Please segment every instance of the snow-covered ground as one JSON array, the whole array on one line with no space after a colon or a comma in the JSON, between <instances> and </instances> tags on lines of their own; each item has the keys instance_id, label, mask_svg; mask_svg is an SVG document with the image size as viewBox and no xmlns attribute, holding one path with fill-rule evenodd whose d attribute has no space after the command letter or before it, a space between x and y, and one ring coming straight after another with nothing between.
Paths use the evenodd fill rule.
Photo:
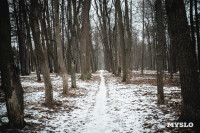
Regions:
<instances>
[{"instance_id":1,"label":"snow-covered ground","mask_svg":"<svg viewBox=\"0 0 200 133\"><path fill-rule=\"evenodd\" d=\"M44 86L43 82L36 82L37 78L35 73L33 73L29 76L24 76L20 78L25 92L24 94L25 108L25 121L29 124L21 131L26 132L45 132L90 133L121 133L128 132L132 133L149 132L170 132L170 130L166 128L167 122L175 121L178 117L177 111L169 104L180 103L180 88L174 87L164 87L164 92L167 96L166 98L167 104L163 105L156 105L156 87L148 84L127 84L119 82L117 78L113 75L103 70L101 70L92 75L92 79L87 81L83 81L78 78L81 75L77 75L77 88L75 89L70 89L70 95L68 96L62 94L62 82L61 77L51 73L51 77L54 91L54 99L58 102L63 104L55 106L52 108L48 108L43 105L44 101ZM6 108L5 103L0 102L0 121L1 119L0 125L8 121L6 114ZM177 96L172 97L173 93ZM156 72L148 72L153 74Z\"/></svg>"}]
</instances>

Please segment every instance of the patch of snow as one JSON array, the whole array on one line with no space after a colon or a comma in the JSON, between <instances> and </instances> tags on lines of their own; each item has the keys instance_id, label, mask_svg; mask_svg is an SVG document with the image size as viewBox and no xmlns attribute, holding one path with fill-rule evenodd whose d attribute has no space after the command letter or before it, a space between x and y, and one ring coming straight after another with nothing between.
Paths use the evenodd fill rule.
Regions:
<instances>
[{"instance_id":1,"label":"patch of snow","mask_svg":"<svg viewBox=\"0 0 200 133\"><path fill-rule=\"evenodd\" d=\"M1 121L5 123L9 122L8 117L3 117L2 116Z\"/></svg>"}]
</instances>

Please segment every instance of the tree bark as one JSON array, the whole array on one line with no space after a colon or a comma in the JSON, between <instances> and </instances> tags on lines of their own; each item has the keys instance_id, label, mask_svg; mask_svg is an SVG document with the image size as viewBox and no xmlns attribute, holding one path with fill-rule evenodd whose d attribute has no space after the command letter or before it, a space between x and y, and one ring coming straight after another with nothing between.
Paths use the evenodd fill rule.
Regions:
<instances>
[{"instance_id":1,"label":"tree bark","mask_svg":"<svg viewBox=\"0 0 200 133\"><path fill-rule=\"evenodd\" d=\"M54 71L55 73L59 73L59 70L57 57L55 52L54 51L54 44L53 35L53 31L50 24L49 10L48 5L48 0L45 0L46 5L45 3L46 9L45 7L46 11L46 19L48 27L47 29L48 35L49 38L48 38L50 42L50 45L47 45L47 49L49 54L51 55L49 56L53 59L54 67Z\"/></svg>"},{"instance_id":2,"label":"tree bark","mask_svg":"<svg viewBox=\"0 0 200 133\"><path fill-rule=\"evenodd\" d=\"M151 44L152 46L150 39L151 38L150 31L149 23L147 24L145 24L146 29L147 33L147 37L148 49L148 67L149 65L148 69L151 70L152 70L152 48Z\"/></svg>"},{"instance_id":3,"label":"tree bark","mask_svg":"<svg viewBox=\"0 0 200 133\"><path fill-rule=\"evenodd\" d=\"M125 44L124 31L124 27L122 19L122 14L120 1L116 0L116 9L118 13L119 21L118 19L119 25L120 42L121 48L122 57L122 61L123 77L122 82L126 82L127 75L126 64L126 51Z\"/></svg>"},{"instance_id":4,"label":"tree bark","mask_svg":"<svg viewBox=\"0 0 200 133\"><path fill-rule=\"evenodd\" d=\"M21 4L17 7L19 8L17 11L16 1L13 1L14 8L15 22L16 20L17 34L18 38L19 50L20 62L21 68L20 72L22 75L26 75L25 68L26 68L25 59L25 48L24 35L24 31L22 26L23 24L22 17Z\"/></svg>"},{"instance_id":5,"label":"tree bark","mask_svg":"<svg viewBox=\"0 0 200 133\"><path fill-rule=\"evenodd\" d=\"M190 26L191 34L192 44L195 50L195 43L196 45L195 41L196 43L195 39L194 26L193 13L193 0L190 0Z\"/></svg>"},{"instance_id":6,"label":"tree bark","mask_svg":"<svg viewBox=\"0 0 200 133\"><path fill-rule=\"evenodd\" d=\"M54 11L55 15L55 27L56 25L55 35L57 47L58 60L60 69L60 73L62 77L63 81L63 94L67 94L69 93L68 90L69 92L68 87L68 75L67 70L65 66L63 55L62 45L61 40L60 30L59 17L59 1L55 0L53 0L55 12Z\"/></svg>"},{"instance_id":7,"label":"tree bark","mask_svg":"<svg viewBox=\"0 0 200 133\"><path fill-rule=\"evenodd\" d=\"M11 31L9 15L9 11L8 4L7 0L2 0L0 3L0 17L1 15L0 24L0 38L4 38L0 40L0 58L1 62L0 69L3 82L3 90L5 90L6 98L6 104L8 117L9 121L8 125L12 128L23 128L26 124L24 120L24 106L23 89L20 82L19 73L17 73L17 69L19 69L14 66L14 61L13 54L11 46Z\"/></svg>"},{"instance_id":8,"label":"tree bark","mask_svg":"<svg viewBox=\"0 0 200 133\"><path fill-rule=\"evenodd\" d=\"M77 23L76 24L77 20L76 22L77 15L76 6L76 1L70 0L72 1L68 2L68 4L70 7L69 12L71 20L72 20L72 16L71 7L73 3L73 5L74 9L73 7L74 19L73 17L74 22L71 26L70 31L71 29L72 39L72 44L71 51L72 55L71 68L71 86L72 88L76 88L76 69L75 71L76 66L76 62L77 58L76 53L77 49L76 45L77 46L76 38L77 40L76 31L76 27L75 27Z\"/></svg>"},{"instance_id":9,"label":"tree bark","mask_svg":"<svg viewBox=\"0 0 200 133\"><path fill-rule=\"evenodd\" d=\"M84 80L89 79L91 78L90 65L90 46L91 41L90 26L90 20L89 15L91 3L91 0L86 0L83 2L82 15L82 21L81 38L81 79Z\"/></svg>"},{"instance_id":10,"label":"tree bark","mask_svg":"<svg viewBox=\"0 0 200 133\"><path fill-rule=\"evenodd\" d=\"M131 29L129 21L130 21L129 17L128 4L127 0L125 0L125 14L126 30L128 36L127 39L126 57L126 83L129 84L130 82L130 59L132 44L132 38Z\"/></svg>"},{"instance_id":11,"label":"tree bark","mask_svg":"<svg viewBox=\"0 0 200 133\"><path fill-rule=\"evenodd\" d=\"M179 119L181 121L189 122L193 122L195 127L199 128L200 124L199 122L200 120L200 93L198 81L197 66L197 62L194 48L193 48L190 36L189 26L188 26L185 7L183 0L166 0L165 2L167 14L168 18L171 17L170 21L173 22L173 23L175 27L177 32L171 32L170 37L171 38L176 38L176 44L174 44L177 51L178 67L180 72L181 90L182 98L182 102L181 115ZM172 30L171 31L175 30L175 29L170 29Z\"/></svg>"},{"instance_id":12,"label":"tree bark","mask_svg":"<svg viewBox=\"0 0 200 133\"><path fill-rule=\"evenodd\" d=\"M200 39L199 26L199 20L200 22L199 17L198 10L196 10L200 8L197 7L197 0L194 0L195 4L195 12L196 22L195 20L196 28L196 37L197 35L196 39L197 37L197 42L198 56L198 64L199 74L200 72Z\"/></svg>"},{"instance_id":13,"label":"tree bark","mask_svg":"<svg viewBox=\"0 0 200 133\"><path fill-rule=\"evenodd\" d=\"M142 5L143 11L143 17L142 21L143 25L142 34L142 56L141 59L142 57L141 62L141 73L143 76L144 64L144 15L145 11L144 6L144 0L143 1L143 7Z\"/></svg>"},{"instance_id":14,"label":"tree bark","mask_svg":"<svg viewBox=\"0 0 200 133\"><path fill-rule=\"evenodd\" d=\"M38 81L41 81L40 73L39 71L39 67L37 62L37 58L33 50L32 45L31 37L30 33L31 35L30 22L28 22L27 13L28 15L27 10L27 9L26 5L25 0L22 0L22 4L21 2L22 6L23 18L26 26L27 34L27 45L30 49L30 51L33 61L34 64L36 69L37 77ZM27 64L29 64L28 62Z\"/></svg>"},{"instance_id":15,"label":"tree bark","mask_svg":"<svg viewBox=\"0 0 200 133\"><path fill-rule=\"evenodd\" d=\"M33 37L33 38L35 45L35 49L37 56L38 54L39 65L40 63L42 73L44 78L45 88L45 104L49 105L50 107L53 103L53 91L50 76L48 65L47 59L44 52L43 47L40 41L40 30L38 21L39 19L39 5L37 1L33 0L31 0L30 12L31 26Z\"/></svg>"},{"instance_id":16,"label":"tree bark","mask_svg":"<svg viewBox=\"0 0 200 133\"><path fill-rule=\"evenodd\" d=\"M163 61L164 45L166 44L165 31L164 25L163 22L164 22L163 15L162 1L160 0L156 0L155 3L155 12L156 10L155 18L157 26L156 25L157 29L157 36L158 40L156 48L156 52L157 58L156 62L157 66L157 92L158 104L163 104L164 102L163 84Z\"/></svg>"}]
</instances>

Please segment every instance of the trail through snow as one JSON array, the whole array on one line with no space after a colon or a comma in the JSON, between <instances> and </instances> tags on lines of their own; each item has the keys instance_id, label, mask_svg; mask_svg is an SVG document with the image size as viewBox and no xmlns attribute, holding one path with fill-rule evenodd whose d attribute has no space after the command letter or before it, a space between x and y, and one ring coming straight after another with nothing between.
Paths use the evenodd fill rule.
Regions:
<instances>
[{"instance_id":1,"label":"trail through snow","mask_svg":"<svg viewBox=\"0 0 200 133\"><path fill-rule=\"evenodd\" d=\"M108 130L110 129L108 128L107 127L108 122L107 120L108 116L105 114L107 114L106 111L107 110L106 105L106 99L107 89L105 84L105 80L103 74L104 71L102 70L101 69L100 74L101 81L100 83L99 90L96 96L96 102L93 113L93 120L89 123L88 124L87 126L86 124L86 131L83 132L88 133L104 133Z\"/></svg>"},{"instance_id":2,"label":"trail through snow","mask_svg":"<svg viewBox=\"0 0 200 133\"><path fill-rule=\"evenodd\" d=\"M54 99L62 103L60 106L54 106L54 108L48 108L43 105L45 97L44 84L43 82L36 82L37 78L36 73L33 73L29 76L21 76L21 80L24 91L25 111L24 109L25 121L30 124L18 132L40 132L81 133L130 133L153 132L170 132L170 129L166 128L166 122L174 122L178 117L176 110L181 98L180 92L180 88L174 87L164 87L166 105L157 105L157 96L156 98L157 91L156 86L148 84L127 84L120 82L119 83L120 77L116 77L112 74L104 70L100 70L92 74L92 79L87 81L83 81L79 79L80 75L77 75L77 84L78 88L74 89L70 88L70 95L66 96L62 94L62 78L51 73L51 78L54 91ZM2 102L4 97L0 95L0 126L8 122L6 107L6 103ZM71 82L71 78L69 78L69 87ZM143 79L150 76L145 77L140 77ZM173 104L176 106L171 106Z\"/></svg>"}]
</instances>

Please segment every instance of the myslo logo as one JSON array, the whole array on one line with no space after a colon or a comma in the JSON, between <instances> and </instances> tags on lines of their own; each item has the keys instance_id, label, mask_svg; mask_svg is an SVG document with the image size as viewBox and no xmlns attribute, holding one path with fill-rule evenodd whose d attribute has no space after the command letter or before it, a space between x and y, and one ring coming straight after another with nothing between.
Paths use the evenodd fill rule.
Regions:
<instances>
[{"instance_id":1,"label":"myslo logo","mask_svg":"<svg viewBox=\"0 0 200 133\"><path fill-rule=\"evenodd\" d=\"M193 127L195 125L191 122L187 123L188 122L169 122L171 123L167 123L167 127Z\"/></svg>"}]
</instances>

